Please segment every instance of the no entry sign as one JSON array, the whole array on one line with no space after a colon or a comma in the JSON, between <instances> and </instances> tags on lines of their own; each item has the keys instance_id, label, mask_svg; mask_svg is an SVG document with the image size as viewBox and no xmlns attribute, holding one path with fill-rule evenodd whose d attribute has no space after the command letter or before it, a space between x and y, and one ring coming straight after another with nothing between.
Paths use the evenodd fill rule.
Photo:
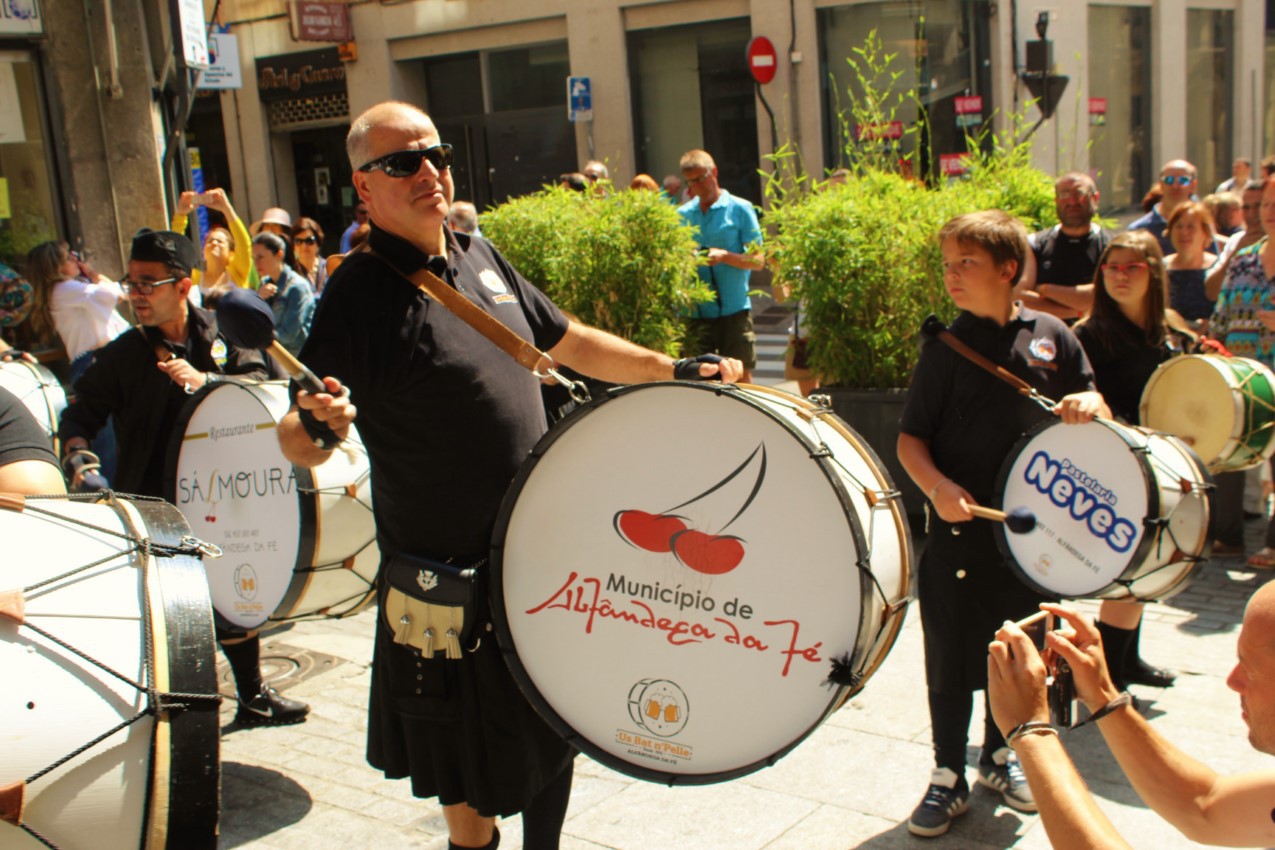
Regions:
<instances>
[{"instance_id":1,"label":"no entry sign","mask_svg":"<svg viewBox=\"0 0 1275 850\"><path fill-rule=\"evenodd\" d=\"M772 81L777 71L777 54L773 44L766 36L757 36L750 41L747 48L747 58L750 71L758 83L763 85Z\"/></svg>"}]
</instances>

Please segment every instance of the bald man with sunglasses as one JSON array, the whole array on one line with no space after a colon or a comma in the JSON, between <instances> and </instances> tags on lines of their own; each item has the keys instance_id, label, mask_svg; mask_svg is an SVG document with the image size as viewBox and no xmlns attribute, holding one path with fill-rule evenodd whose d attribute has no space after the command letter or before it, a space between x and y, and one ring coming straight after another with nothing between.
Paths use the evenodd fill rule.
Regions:
<instances>
[{"instance_id":1,"label":"bald man with sunglasses","mask_svg":"<svg viewBox=\"0 0 1275 850\"><path fill-rule=\"evenodd\" d=\"M1160 172L1159 179L1163 193L1160 201L1146 214L1128 225L1127 230L1147 230L1157 237L1165 256L1176 252L1169 237L1167 222L1174 210L1182 204L1193 199L1197 190L1198 172L1194 165L1184 160L1173 160L1164 164Z\"/></svg>"},{"instance_id":2,"label":"bald man with sunglasses","mask_svg":"<svg viewBox=\"0 0 1275 850\"><path fill-rule=\"evenodd\" d=\"M708 356L675 361L569 319L486 242L444 226L453 200L452 153L427 115L409 104L389 102L374 106L354 121L346 142L357 192L369 210L371 229L366 251L353 252L330 278L300 358L325 381L328 393L295 392L296 404L277 429L284 452L294 463L313 467L330 457L356 419L369 459L382 568L407 556L485 571L490 539L505 490L547 425L537 378L409 280L410 275L425 268L563 365L607 382L628 383L685 378L737 380L743 369L739 361ZM574 751L539 718L514 683L490 633L490 606L482 593L472 613L484 638L464 646L459 659L397 642L409 638L378 617L369 708L367 759L390 779L410 778L414 796L439 799L448 825L451 848L496 848L501 840L495 817L522 813L525 849L557 849L570 793Z\"/></svg>"}]
</instances>

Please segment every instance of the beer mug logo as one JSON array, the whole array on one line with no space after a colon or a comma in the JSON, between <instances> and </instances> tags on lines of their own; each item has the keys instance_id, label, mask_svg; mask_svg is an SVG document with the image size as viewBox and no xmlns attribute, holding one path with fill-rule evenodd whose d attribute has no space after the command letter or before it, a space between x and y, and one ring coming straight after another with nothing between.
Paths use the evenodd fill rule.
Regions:
<instances>
[{"instance_id":1,"label":"beer mug logo","mask_svg":"<svg viewBox=\"0 0 1275 850\"><path fill-rule=\"evenodd\" d=\"M685 727L689 712L689 703L685 693L676 683L662 679L644 679L631 688L628 700L629 714L634 723L653 735L665 738L675 736Z\"/></svg>"},{"instance_id":2,"label":"beer mug logo","mask_svg":"<svg viewBox=\"0 0 1275 850\"><path fill-rule=\"evenodd\" d=\"M258 593L257 577L254 569L248 564L242 564L234 571L234 589L237 596L246 601L253 601Z\"/></svg>"}]
</instances>

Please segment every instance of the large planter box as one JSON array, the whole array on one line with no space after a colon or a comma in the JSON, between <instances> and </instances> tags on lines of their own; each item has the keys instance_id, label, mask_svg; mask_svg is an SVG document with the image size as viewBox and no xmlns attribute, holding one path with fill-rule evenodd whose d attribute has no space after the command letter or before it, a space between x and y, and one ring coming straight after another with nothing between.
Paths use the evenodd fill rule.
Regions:
<instances>
[{"instance_id":1,"label":"large planter box","mask_svg":"<svg viewBox=\"0 0 1275 850\"><path fill-rule=\"evenodd\" d=\"M861 436L877 454L897 489L901 491L905 510L914 531L923 528L925 497L904 470L898 460L896 448L900 420L906 395L906 389L860 389L832 386L820 388L817 392L830 396L832 410Z\"/></svg>"}]
</instances>

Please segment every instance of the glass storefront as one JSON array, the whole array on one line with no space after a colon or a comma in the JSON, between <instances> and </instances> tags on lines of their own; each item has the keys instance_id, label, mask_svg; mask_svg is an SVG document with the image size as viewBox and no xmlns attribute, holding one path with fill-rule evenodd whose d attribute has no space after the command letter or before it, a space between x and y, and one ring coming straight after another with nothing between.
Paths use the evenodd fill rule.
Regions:
<instances>
[{"instance_id":1,"label":"glass storefront","mask_svg":"<svg viewBox=\"0 0 1275 850\"><path fill-rule=\"evenodd\" d=\"M1210 10L1188 9L1186 30L1187 40L1187 79L1186 106L1188 118L1187 157L1198 168L1200 193L1204 195L1220 182L1230 176L1233 148L1235 55L1234 12L1229 10Z\"/></svg>"},{"instance_id":2,"label":"glass storefront","mask_svg":"<svg viewBox=\"0 0 1275 850\"><path fill-rule=\"evenodd\" d=\"M856 131L849 113L849 92L861 93L859 82L849 58L861 61L854 50L863 48L872 31L880 38L885 53L894 55L888 71L899 74L891 89L896 92L915 91L928 116L928 143L920 136L919 173L936 173L943 154L961 154L967 150L967 133L977 133L981 122L992 115L988 20L989 4L980 0L904 0L900 2L873 2L818 10L824 102L825 167L830 169L845 164L847 147ZM920 118L918 106L911 101L901 105L896 117L905 127L914 126ZM981 97L981 111L969 111L974 101L962 100L958 108L957 98ZM899 154L912 153L916 144L904 142Z\"/></svg>"},{"instance_id":3,"label":"glass storefront","mask_svg":"<svg viewBox=\"0 0 1275 850\"><path fill-rule=\"evenodd\" d=\"M43 117L43 97L36 63L28 52L0 51L0 261L18 269L23 269L27 252L41 242L60 239L59 208L53 177L54 170Z\"/></svg>"},{"instance_id":4,"label":"glass storefront","mask_svg":"<svg viewBox=\"0 0 1275 850\"><path fill-rule=\"evenodd\" d=\"M554 183L560 174L577 170L575 135L567 114L566 79L570 74L567 43L559 42L543 45L451 55L424 61L427 108L443 140L455 146L453 172L456 198L473 202L480 209L538 189L546 183Z\"/></svg>"},{"instance_id":5,"label":"glass storefront","mask_svg":"<svg viewBox=\"0 0 1275 850\"><path fill-rule=\"evenodd\" d=\"M1136 210L1158 174L1158 166L1150 162L1152 84L1151 67L1151 9L1144 7L1090 5L1088 22L1088 69L1090 98L1105 101L1105 112L1099 112L1101 124L1096 124L1092 116L1090 162L1099 188L1103 211Z\"/></svg>"},{"instance_id":6,"label":"glass storefront","mask_svg":"<svg viewBox=\"0 0 1275 850\"><path fill-rule=\"evenodd\" d=\"M628 34L635 140L635 171L652 175L659 182L666 174L677 174L681 155L694 148L709 151L717 165L720 185L731 193L757 203L761 201L760 179L757 172L760 155L757 137L758 120L753 83L746 61L746 48L752 34L748 19L734 19L700 24L633 31Z\"/></svg>"}]
</instances>

